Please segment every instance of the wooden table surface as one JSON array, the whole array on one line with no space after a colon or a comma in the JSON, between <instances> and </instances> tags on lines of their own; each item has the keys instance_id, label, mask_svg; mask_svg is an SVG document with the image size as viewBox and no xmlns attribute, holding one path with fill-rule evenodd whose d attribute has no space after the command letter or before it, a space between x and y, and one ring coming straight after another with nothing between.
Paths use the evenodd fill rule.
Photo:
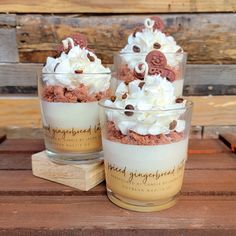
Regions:
<instances>
[{"instance_id":1,"label":"wooden table surface","mask_svg":"<svg viewBox=\"0 0 236 236\"><path fill-rule=\"evenodd\" d=\"M182 193L176 206L162 212L144 213L133 212L119 208L110 202L107 198L104 183L87 192L80 191L35 177L31 174L31 154L43 150L44 146L42 140L27 140L7 139L0 144L0 235L84 235L127 235L131 236L152 235L172 236L185 235L207 235L211 236L236 235L236 155L230 152L228 148L219 140L190 140L189 157L186 168Z\"/></svg>"}]
</instances>

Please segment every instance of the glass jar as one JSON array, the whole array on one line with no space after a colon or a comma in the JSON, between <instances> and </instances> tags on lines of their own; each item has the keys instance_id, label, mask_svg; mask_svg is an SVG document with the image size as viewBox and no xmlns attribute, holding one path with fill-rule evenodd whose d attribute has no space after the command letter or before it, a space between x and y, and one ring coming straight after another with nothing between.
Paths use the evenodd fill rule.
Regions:
<instances>
[{"instance_id":1,"label":"glass jar","mask_svg":"<svg viewBox=\"0 0 236 236\"><path fill-rule=\"evenodd\" d=\"M103 105L105 101L100 101L100 118L102 133L102 139L104 155L105 170L107 194L109 199L114 203L120 207L132 210L145 212L162 210L173 206L181 189L183 179L185 163L187 156L189 134L192 110L192 103L188 100L184 108L164 110L149 110L141 111L120 109ZM148 129L151 120L159 120L161 125L158 135L148 134L142 135L134 131L129 127L134 127L137 131L143 127ZM126 134L123 133L126 128Z\"/></svg>"},{"instance_id":2,"label":"glass jar","mask_svg":"<svg viewBox=\"0 0 236 236\"><path fill-rule=\"evenodd\" d=\"M102 156L101 131L99 117L99 112L98 101L104 98L108 98L110 95L110 74L81 74L45 73L40 75L38 81L38 92L40 101L41 113L46 151L47 154L51 160L60 163L87 163L96 161Z\"/></svg>"}]
</instances>

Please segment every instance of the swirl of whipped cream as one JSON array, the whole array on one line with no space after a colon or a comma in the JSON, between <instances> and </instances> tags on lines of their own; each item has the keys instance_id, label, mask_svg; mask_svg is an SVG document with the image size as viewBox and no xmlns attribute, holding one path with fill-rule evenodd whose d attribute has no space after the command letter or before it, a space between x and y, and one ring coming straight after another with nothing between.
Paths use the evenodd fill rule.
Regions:
<instances>
[{"instance_id":1,"label":"swirl of whipped cream","mask_svg":"<svg viewBox=\"0 0 236 236\"><path fill-rule=\"evenodd\" d=\"M131 69L134 69L135 65L144 60L144 59L149 52L153 50L158 50L166 56L167 60L167 64L173 67L177 66L182 59L182 54L174 54L182 49L176 42L172 36L168 36L164 33L157 29L153 27L155 22L151 19L147 18L144 23L145 27L142 31L129 35L128 39L128 43L121 51L122 55L128 64ZM135 47L139 48L139 52L135 53L133 49ZM154 45L159 45L156 49Z\"/></svg>"},{"instance_id":2,"label":"swirl of whipped cream","mask_svg":"<svg viewBox=\"0 0 236 236\"><path fill-rule=\"evenodd\" d=\"M101 60L92 52L85 48L82 48L78 45L74 47L73 39L69 38L63 41L64 48L67 48L69 42L72 47L68 53L62 52L60 57L56 58L48 57L45 65L41 71L46 74L43 78L47 85L59 85L67 88L68 89L73 89L81 83L88 87L90 94L98 92L102 92L108 89L110 85L110 79L111 77L109 68L105 68L101 63Z\"/></svg>"},{"instance_id":3,"label":"swirl of whipped cream","mask_svg":"<svg viewBox=\"0 0 236 236\"><path fill-rule=\"evenodd\" d=\"M174 95L174 88L172 83L158 75L146 76L144 80L134 80L127 85L123 82L120 83L116 91L116 101L107 100L104 102L105 106L121 109L127 109L127 106L132 106L133 109L129 111L128 116L126 112L119 110L107 110L108 121L113 121L117 128L125 135L131 130L142 135L149 135L167 134L172 131L182 132L185 128L185 121L180 119L180 115L184 113L186 101L182 103L176 103L176 98ZM173 122L175 123L175 127L169 125ZM126 94L125 97L122 95Z\"/></svg>"}]
</instances>

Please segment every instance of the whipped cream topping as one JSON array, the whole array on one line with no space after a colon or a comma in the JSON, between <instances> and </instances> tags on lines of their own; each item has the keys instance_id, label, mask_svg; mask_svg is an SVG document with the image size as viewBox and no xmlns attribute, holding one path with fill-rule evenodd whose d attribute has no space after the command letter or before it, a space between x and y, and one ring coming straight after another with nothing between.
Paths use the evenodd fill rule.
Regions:
<instances>
[{"instance_id":1,"label":"whipped cream topping","mask_svg":"<svg viewBox=\"0 0 236 236\"><path fill-rule=\"evenodd\" d=\"M70 90L82 83L88 87L90 94L98 92L102 92L108 89L110 85L110 69L103 66L100 59L92 52L85 47L81 48L80 45L74 45L73 38L68 38L62 41L65 48L68 48L68 42L72 46L68 53L62 52L60 57L56 58L48 57L46 63L42 70L43 73L50 73L44 75L43 80L48 85L57 85L65 87Z\"/></svg>"},{"instance_id":2,"label":"whipped cream topping","mask_svg":"<svg viewBox=\"0 0 236 236\"><path fill-rule=\"evenodd\" d=\"M172 67L176 67L179 64L183 57L183 55L174 53L178 52L182 52L182 48L178 45L175 40L172 36L168 36L159 29L155 27L155 20L147 18L144 23L144 27L142 30L128 36L128 43L121 51L123 57L127 63L130 69L134 69L135 65L146 60L144 59L148 53L153 50L157 50L163 53L167 60L167 64ZM136 53L135 51L136 46Z\"/></svg>"},{"instance_id":3,"label":"whipped cream topping","mask_svg":"<svg viewBox=\"0 0 236 236\"><path fill-rule=\"evenodd\" d=\"M158 75L146 76L144 80L134 80L127 85L123 82L120 83L115 93L116 97L114 101L108 100L105 101L103 105L114 108L119 108L116 110L111 110L107 109L106 111L109 121L113 121L117 128L125 135L131 130L141 135L149 135L167 134L173 131L182 132L185 128L185 121L180 119L180 117L185 111L186 100L180 103L176 103L176 98L174 95L174 88L172 83ZM127 111L117 110L119 109L128 109Z\"/></svg>"}]
</instances>

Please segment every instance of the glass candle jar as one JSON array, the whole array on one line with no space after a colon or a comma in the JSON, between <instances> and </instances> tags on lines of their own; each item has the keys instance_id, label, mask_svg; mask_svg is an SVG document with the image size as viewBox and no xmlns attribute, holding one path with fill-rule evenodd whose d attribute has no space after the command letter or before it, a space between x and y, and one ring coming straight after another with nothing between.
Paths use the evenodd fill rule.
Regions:
<instances>
[{"instance_id":1,"label":"glass candle jar","mask_svg":"<svg viewBox=\"0 0 236 236\"><path fill-rule=\"evenodd\" d=\"M71 74L55 73L49 74L45 73L40 75L38 81L38 90L40 102L41 112L44 134L44 139L46 148L46 152L50 159L59 163L84 163L93 162L100 158L102 149L101 138L101 132L98 109L98 101L104 98L108 98L110 95L110 74Z\"/></svg>"},{"instance_id":2,"label":"glass candle jar","mask_svg":"<svg viewBox=\"0 0 236 236\"><path fill-rule=\"evenodd\" d=\"M132 210L145 212L162 210L173 206L180 191L182 185L184 172L185 162L187 158L187 151L192 109L192 103L188 100L184 108L164 110L152 110L146 111L128 110L105 106L103 101L99 102L100 108L100 118L102 133L102 139L104 155L105 170L107 193L108 197L112 202L121 207ZM160 131L158 135L147 134L143 135L128 129L126 126L132 125L137 130L141 130L143 126L147 128L151 120L159 120L163 126L159 127ZM129 130L124 134L124 129Z\"/></svg>"}]
</instances>

